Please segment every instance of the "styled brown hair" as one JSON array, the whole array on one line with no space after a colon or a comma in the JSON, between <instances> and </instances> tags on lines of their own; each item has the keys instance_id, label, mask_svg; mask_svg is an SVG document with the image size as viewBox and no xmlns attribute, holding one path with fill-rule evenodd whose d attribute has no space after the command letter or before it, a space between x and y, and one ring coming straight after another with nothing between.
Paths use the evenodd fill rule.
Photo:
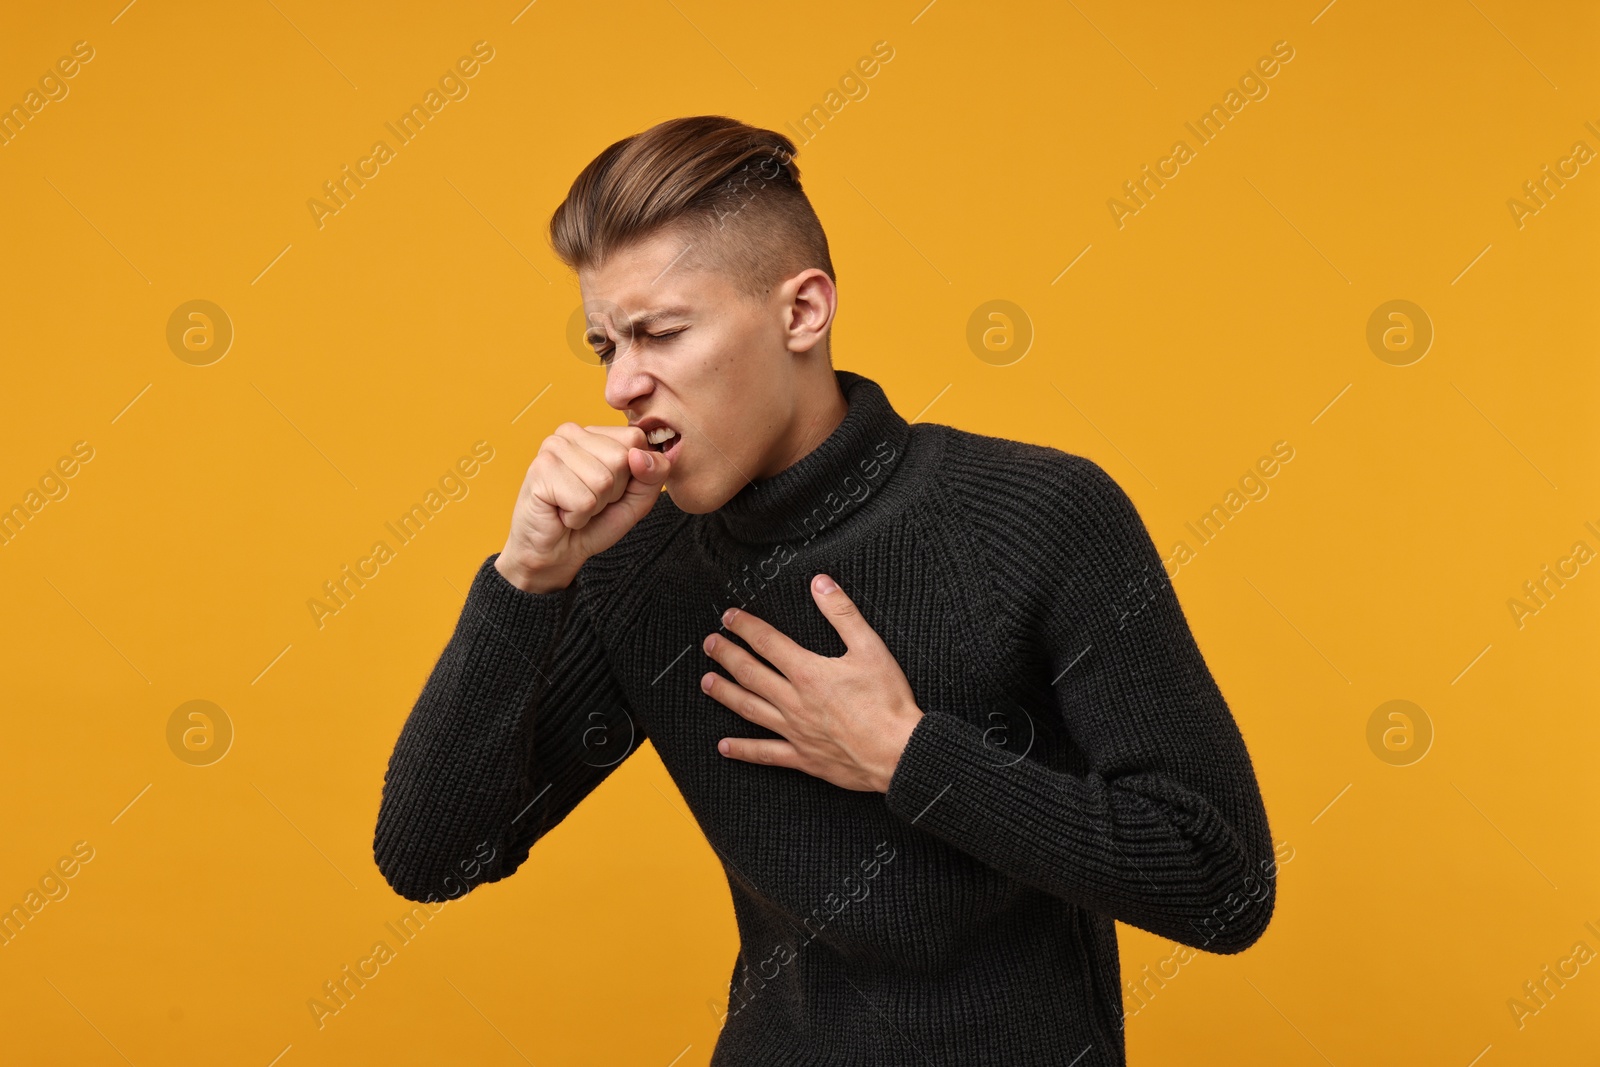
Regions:
<instances>
[{"instance_id":1,"label":"styled brown hair","mask_svg":"<svg viewBox=\"0 0 1600 1067\"><path fill-rule=\"evenodd\" d=\"M709 115L671 119L609 145L583 169L549 222L553 251L573 270L597 268L615 251L670 226L702 253L699 262L727 275L746 296L760 297L779 280L812 266L836 279L824 230L801 185L794 143L785 135L722 116Z\"/></svg>"}]
</instances>

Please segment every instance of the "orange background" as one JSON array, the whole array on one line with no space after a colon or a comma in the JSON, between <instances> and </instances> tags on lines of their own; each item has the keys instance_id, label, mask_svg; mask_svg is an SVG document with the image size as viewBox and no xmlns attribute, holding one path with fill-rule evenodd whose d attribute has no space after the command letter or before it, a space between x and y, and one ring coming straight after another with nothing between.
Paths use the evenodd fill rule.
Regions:
<instances>
[{"instance_id":1,"label":"orange background","mask_svg":"<svg viewBox=\"0 0 1600 1067\"><path fill-rule=\"evenodd\" d=\"M1507 1002L1584 944L1600 953L1593 660L1600 579L1587 564L1520 624L1507 603L1582 542L1597 551L1595 163L1519 223L1506 202L1583 143L1600 151L1593 5L1507 3L1190 5L830 3L783 10L713 2L362 6L279 0L232 5L110 2L9 8L0 37L0 103L19 102L82 39L94 54L0 151L6 418L0 421L0 506L65 486L0 552L7 700L0 905L20 902L79 841L93 854L0 953L8 1063L707 1063L738 941L722 871L651 749L637 754L544 841L517 875L445 907L320 1029L307 1005L409 910L375 870L371 847L383 770L401 724L453 626L476 565L503 544L513 498L538 442L561 421L621 422L564 336L579 293L544 241L546 221L580 168L608 143L672 116L718 112L787 132L882 40L894 53L800 149L798 161L840 269L835 364L878 379L903 415L1088 454L1127 487L1164 555L1281 440L1294 455L1173 580L1256 762L1276 842L1291 848L1271 930L1243 956L1196 955L1127 1005L1131 1063L1545 1065L1594 1054L1600 967L1591 961L1519 1025ZM318 627L306 605L481 440L494 455L349 604ZM494 57L320 229L306 205L481 40ZM1367 344L1368 318L1396 298L1420 307L1435 334L1426 354L1400 367ZM173 310L194 299L220 306L235 334L222 359L181 360L166 339ZM1281 40L1294 54L1205 146L1185 130ZM192 700L211 701L234 733L221 759L192 766L168 724ZM1183 138L1195 155L1120 228L1107 202ZM1173 954L1171 943L1122 927L1124 977L1135 983ZM1016 305L985 348L969 345L973 313L991 299ZM1391 699L1422 709L1383 740L1369 744L1368 720ZM46 476L82 440L94 454L59 483Z\"/></svg>"}]
</instances>

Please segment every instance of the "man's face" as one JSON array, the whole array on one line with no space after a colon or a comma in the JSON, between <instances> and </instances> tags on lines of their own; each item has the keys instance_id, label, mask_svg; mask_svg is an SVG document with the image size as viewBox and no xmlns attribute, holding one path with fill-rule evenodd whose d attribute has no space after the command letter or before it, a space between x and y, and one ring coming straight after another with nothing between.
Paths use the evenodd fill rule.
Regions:
<instances>
[{"instance_id":1,"label":"man's face","mask_svg":"<svg viewBox=\"0 0 1600 1067\"><path fill-rule=\"evenodd\" d=\"M794 381L796 367L783 307L793 299L793 281L778 284L764 299L748 298L723 273L707 268L686 239L669 228L614 253L600 269L579 271L579 282L589 323L589 338L606 365L605 400L633 423L649 417L659 418L682 436L666 486L677 508L700 515L720 507L750 481L770 477L790 461L782 451L794 422L797 393Z\"/></svg>"}]
</instances>

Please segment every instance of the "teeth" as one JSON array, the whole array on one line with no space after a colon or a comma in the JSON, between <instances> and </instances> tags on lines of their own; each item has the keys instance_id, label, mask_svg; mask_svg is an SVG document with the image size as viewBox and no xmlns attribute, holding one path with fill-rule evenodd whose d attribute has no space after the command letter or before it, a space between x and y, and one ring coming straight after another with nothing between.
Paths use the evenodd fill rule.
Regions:
<instances>
[{"instance_id":1,"label":"teeth","mask_svg":"<svg viewBox=\"0 0 1600 1067\"><path fill-rule=\"evenodd\" d=\"M675 430L668 427L660 427L647 432L647 441L651 444L659 444L677 435Z\"/></svg>"}]
</instances>

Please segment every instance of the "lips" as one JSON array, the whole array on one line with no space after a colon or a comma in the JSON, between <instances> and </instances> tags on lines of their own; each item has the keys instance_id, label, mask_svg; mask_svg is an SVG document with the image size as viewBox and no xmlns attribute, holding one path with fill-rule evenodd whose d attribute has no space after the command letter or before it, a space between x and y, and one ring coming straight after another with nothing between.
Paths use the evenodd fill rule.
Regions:
<instances>
[{"instance_id":1,"label":"lips","mask_svg":"<svg viewBox=\"0 0 1600 1067\"><path fill-rule=\"evenodd\" d=\"M647 433L647 442L651 448L664 453L677 443L681 436L676 431L669 427L661 427Z\"/></svg>"},{"instance_id":2,"label":"lips","mask_svg":"<svg viewBox=\"0 0 1600 1067\"><path fill-rule=\"evenodd\" d=\"M677 429L658 417L649 416L631 425L644 431L648 448L667 455L673 453L681 443L682 437Z\"/></svg>"}]
</instances>

